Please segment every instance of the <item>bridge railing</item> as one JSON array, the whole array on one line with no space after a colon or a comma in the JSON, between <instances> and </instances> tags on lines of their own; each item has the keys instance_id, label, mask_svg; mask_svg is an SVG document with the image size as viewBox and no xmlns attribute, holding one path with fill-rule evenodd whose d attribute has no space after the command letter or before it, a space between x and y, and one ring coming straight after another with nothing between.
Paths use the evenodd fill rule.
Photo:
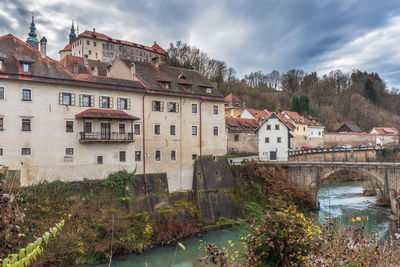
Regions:
<instances>
[{"instance_id":1,"label":"bridge railing","mask_svg":"<svg viewBox=\"0 0 400 267\"><path fill-rule=\"evenodd\" d=\"M320 153L333 152L337 152L352 151L350 150L357 151L372 151L381 150L382 148L373 147L363 148L354 147L350 149L344 148L340 148L334 149L332 148L316 149L315 148L307 150L303 150L289 151L288 154L290 156L298 155L311 154Z\"/></svg>"}]
</instances>

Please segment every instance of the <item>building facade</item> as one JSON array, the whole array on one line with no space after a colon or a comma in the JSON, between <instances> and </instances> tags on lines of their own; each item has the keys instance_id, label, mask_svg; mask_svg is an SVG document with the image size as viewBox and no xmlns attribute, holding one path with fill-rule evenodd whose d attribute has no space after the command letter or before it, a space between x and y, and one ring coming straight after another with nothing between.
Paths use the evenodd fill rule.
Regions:
<instances>
[{"instance_id":1,"label":"building facade","mask_svg":"<svg viewBox=\"0 0 400 267\"><path fill-rule=\"evenodd\" d=\"M237 96L232 93L225 97L225 117L238 118L245 109L245 102Z\"/></svg>"},{"instance_id":2,"label":"building facade","mask_svg":"<svg viewBox=\"0 0 400 267\"><path fill-rule=\"evenodd\" d=\"M276 160L283 161L288 161L288 150L290 146L290 129L284 121L275 113L271 113L262 123L257 129L258 138L259 158L262 161Z\"/></svg>"},{"instance_id":3,"label":"building facade","mask_svg":"<svg viewBox=\"0 0 400 267\"><path fill-rule=\"evenodd\" d=\"M156 42L151 46L147 46L113 38L101 33L96 32L93 28L93 31L85 31L70 41L70 42L64 49L60 51L60 60L67 54L79 57L84 57L86 54L90 60L99 60L105 63L111 63L117 57L134 61L151 63L152 58L158 57L161 62L165 62L167 52L159 46Z\"/></svg>"},{"instance_id":4,"label":"building facade","mask_svg":"<svg viewBox=\"0 0 400 267\"><path fill-rule=\"evenodd\" d=\"M226 125L227 143L227 154L258 154L258 137L255 131L259 125L255 119L233 118L225 118Z\"/></svg>"},{"instance_id":5,"label":"building facade","mask_svg":"<svg viewBox=\"0 0 400 267\"><path fill-rule=\"evenodd\" d=\"M190 190L192 186L194 161L201 155L209 155L220 156L226 153L224 102L222 95L201 75L195 71L149 63L133 62L125 67L130 76L126 77L116 69L122 66L122 60L110 69L111 77L107 71L107 67L100 62L71 56L60 62L47 57L43 51L45 47L40 48L42 53L13 36L9 34L0 38L0 165L4 165L20 173L20 181L22 186L38 183L43 180L50 181L60 180L65 181L106 178L110 172L121 170L134 171L138 174L151 179L150 175L163 173L167 175L170 192Z\"/></svg>"}]
</instances>

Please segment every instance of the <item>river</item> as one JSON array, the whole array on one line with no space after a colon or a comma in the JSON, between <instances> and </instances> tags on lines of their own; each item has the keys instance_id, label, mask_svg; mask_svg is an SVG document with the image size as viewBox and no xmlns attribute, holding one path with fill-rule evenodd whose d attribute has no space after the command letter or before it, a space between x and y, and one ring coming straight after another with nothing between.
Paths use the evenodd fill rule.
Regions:
<instances>
[{"instance_id":1,"label":"river","mask_svg":"<svg viewBox=\"0 0 400 267\"><path fill-rule=\"evenodd\" d=\"M376 206L376 196L363 196L363 182L345 182L341 183L326 184L319 190L318 197L320 204L320 209L318 215L322 224L328 219L338 219L347 224L352 224L363 225L367 230L377 234L382 237L387 236L392 222L390 218L390 208ZM240 238L244 233L238 228L230 228L228 229L218 230L207 233L200 237L193 237L181 241L187 250L184 250L180 247L173 247L169 246L153 248L139 255L131 255L113 260L112 266L121 267L135 266L142 267L162 267L166 266L183 267L193 267L202 266L196 259L205 256L203 248L205 243L213 243L219 246L220 248L225 247L229 248L230 253L240 249ZM235 247L230 247L228 240L234 241ZM355 219L361 217L361 221L352 222L351 219ZM108 264L97 265L103 267L109 266Z\"/></svg>"}]
</instances>

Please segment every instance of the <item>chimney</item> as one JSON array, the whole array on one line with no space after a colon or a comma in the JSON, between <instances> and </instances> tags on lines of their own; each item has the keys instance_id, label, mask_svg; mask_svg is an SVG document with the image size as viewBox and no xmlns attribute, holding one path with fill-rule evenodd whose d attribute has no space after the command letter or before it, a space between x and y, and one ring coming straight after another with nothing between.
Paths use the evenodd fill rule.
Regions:
<instances>
[{"instance_id":1,"label":"chimney","mask_svg":"<svg viewBox=\"0 0 400 267\"><path fill-rule=\"evenodd\" d=\"M93 32L95 32L95 28L93 28Z\"/></svg>"},{"instance_id":2,"label":"chimney","mask_svg":"<svg viewBox=\"0 0 400 267\"><path fill-rule=\"evenodd\" d=\"M47 40L44 36L40 41L40 53L42 58L46 58L47 57L46 54L46 50Z\"/></svg>"},{"instance_id":3,"label":"chimney","mask_svg":"<svg viewBox=\"0 0 400 267\"><path fill-rule=\"evenodd\" d=\"M132 76L133 77L136 73L136 67L133 61L130 68Z\"/></svg>"},{"instance_id":4,"label":"chimney","mask_svg":"<svg viewBox=\"0 0 400 267\"><path fill-rule=\"evenodd\" d=\"M88 67L89 63L88 65L88 55L86 55L88 54L84 55L84 66L87 67Z\"/></svg>"},{"instance_id":5,"label":"chimney","mask_svg":"<svg viewBox=\"0 0 400 267\"><path fill-rule=\"evenodd\" d=\"M152 57L152 63L156 68L157 70L159 67L159 57L155 56L156 57Z\"/></svg>"},{"instance_id":6,"label":"chimney","mask_svg":"<svg viewBox=\"0 0 400 267\"><path fill-rule=\"evenodd\" d=\"M72 72L74 73L78 73L78 65L77 61L74 60L72 63Z\"/></svg>"}]
</instances>

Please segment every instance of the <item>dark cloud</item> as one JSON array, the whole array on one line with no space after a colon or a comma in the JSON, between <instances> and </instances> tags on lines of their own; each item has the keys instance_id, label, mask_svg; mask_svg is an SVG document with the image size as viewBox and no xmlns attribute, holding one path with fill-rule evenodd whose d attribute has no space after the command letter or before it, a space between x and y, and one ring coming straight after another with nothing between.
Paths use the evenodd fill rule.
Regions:
<instances>
[{"instance_id":1,"label":"dark cloud","mask_svg":"<svg viewBox=\"0 0 400 267\"><path fill-rule=\"evenodd\" d=\"M343 68L346 72L356 68L379 72L387 80L389 85L400 85L398 60L400 52L395 51L398 45L391 48L388 41L383 42L379 39L369 35L372 31L377 35L388 27L396 35L393 24L400 9L398 0L377 1L373 0L306 0L302 1L292 0L234 0L209 0L199 1L177 0L164 1L158 0L118 0L114 1L104 0L67 1L63 3L43 0L1 0L0 8L0 34L12 33L25 41L29 30L30 14L34 12L39 35L46 35L49 41L49 52L52 57L58 58L58 51L66 44L72 19L79 23L81 31L94 28L111 36L149 45L155 40L166 48L178 40L197 46L213 57L226 61L228 65L236 69L239 76L251 71L261 70L267 72L276 69L283 72L293 68L303 68L307 71L316 71L326 72L330 68ZM354 41L364 39L369 43L359 43L359 49L353 45ZM385 56L388 51L397 55L392 57L393 63ZM366 55L360 52L377 54L377 56ZM390 39L396 36L384 36ZM365 46L371 46L368 50Z\"/></svg>"}]
</instances>

